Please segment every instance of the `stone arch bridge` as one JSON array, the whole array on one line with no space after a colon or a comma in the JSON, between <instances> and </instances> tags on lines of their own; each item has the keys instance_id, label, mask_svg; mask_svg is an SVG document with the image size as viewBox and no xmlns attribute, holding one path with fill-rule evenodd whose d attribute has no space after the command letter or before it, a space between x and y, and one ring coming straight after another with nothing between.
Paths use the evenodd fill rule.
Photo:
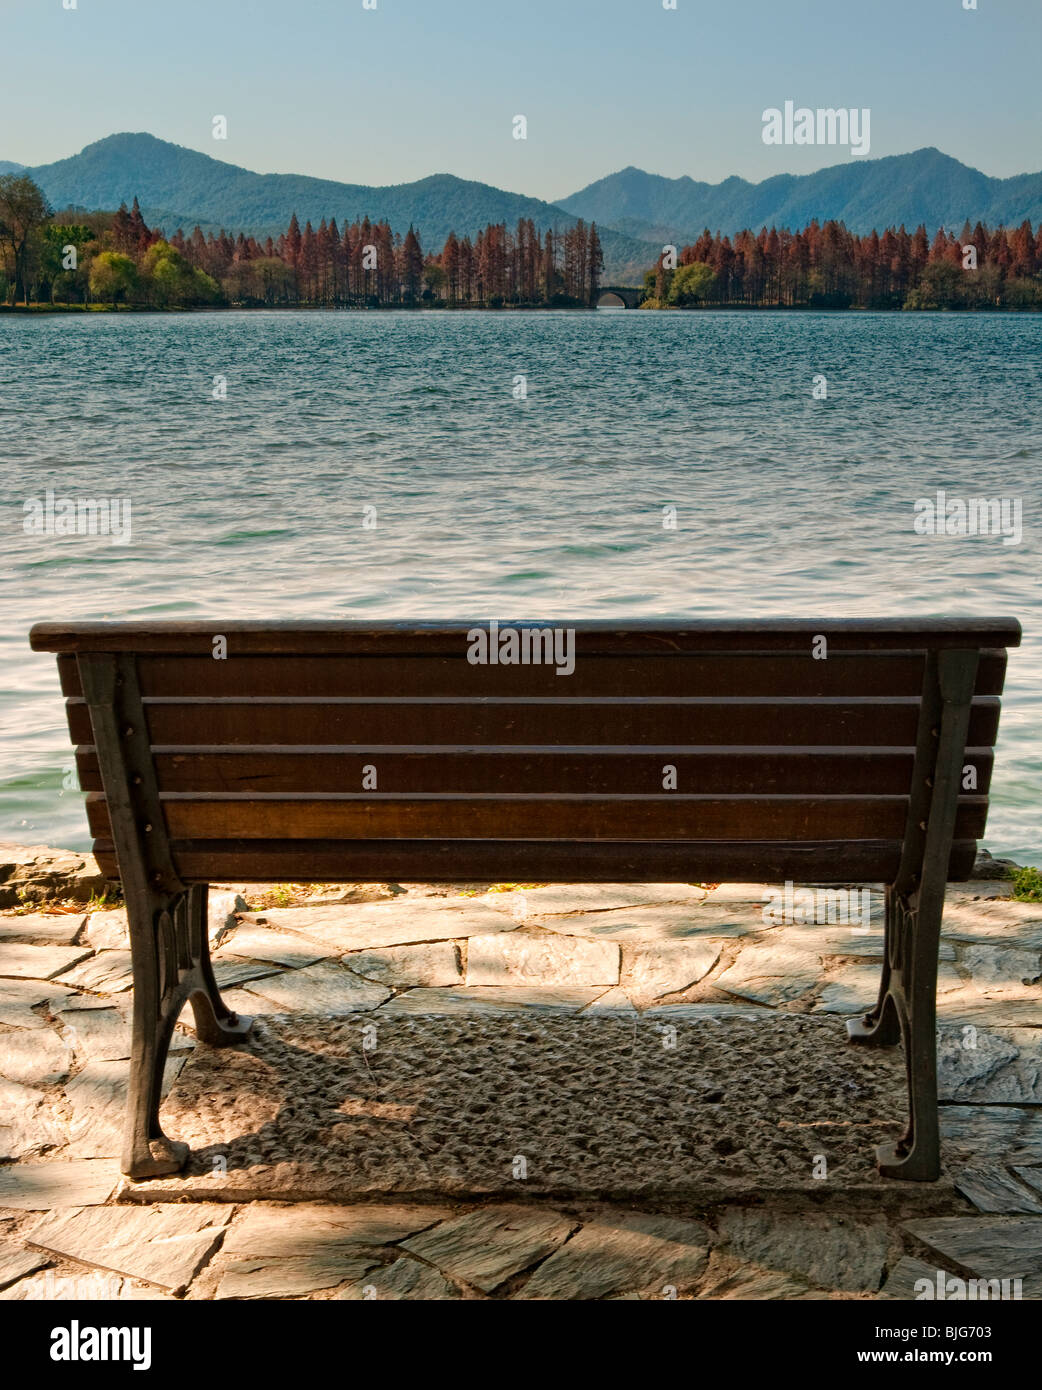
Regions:
<instances>
[{"instance_id":1,"label":"stone arch bridge","mask_svg":"<svg viewBox=\"0 0 1042 1390\"><path fill-rule=\"evenodd\" d=\"M612 286L601 286L592 307L618 308L622 307L630 309L637 308L645 293L642 288Z\"/></svg>"}]
</instances>

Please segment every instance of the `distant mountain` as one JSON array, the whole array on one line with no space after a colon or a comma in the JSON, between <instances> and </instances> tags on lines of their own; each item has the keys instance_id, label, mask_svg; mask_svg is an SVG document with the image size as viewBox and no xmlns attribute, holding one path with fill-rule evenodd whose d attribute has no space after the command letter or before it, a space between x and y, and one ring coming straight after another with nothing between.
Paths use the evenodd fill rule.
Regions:
<instances>
[{"instance_id":1,"label":"distant mountain","mask_svg":"<svg viewBox=\"0 0 1042 1390\"><path fill-rule=\"evenodd\" d=\"M411 183L378 187L355 185L300 175L258 174L145 134L116 134L90 145L75 156L28 170L56 209L69 206L111 210L138 197L145 220L171 234L180 226L188 233L198 223L205 232L226 229L262 237L279 235L295 211L302 226L335 216L341 225L357 218L386 219L395 230L404 233L412 223L426 248L439 250L450 232L471 236L489 223L505 222L512 227L519 218L531 218L539 230L571 227L578 218L551 204L443 173ZM636 283L655 256L646 245L623 234L608 232L603 240L609 282Z\"/></svg>"},{"instance_id":2,"label":"distant mountain","mask_svg":"<svg viewBox=\"0 0 1042 1390\"><path fill-rule=\"evenodd\" d=\"M11 161L0 160L0 175L22 172L25 166Z\"/></svg>"},{"instance_id":3,"label":"distant mountain","mask_svg":"<svg viewBox=\"0 0 1042 1390\"><path fill-rule=\"evenodd\" d=\"M922 222L933 232L938 226L960 229L965 219L1015 227L1026 218L1042 222L1042 172L1001 179L991 178L930 147L908 154L872 160L856 159L806 175L781 174L755 184L733 176L714 186L685 177L670 179L630 167L595 182L557 204L570 213L636 238L682 242L695 239L705 228L731 235L745 227L802 227L812 220L841 219L856 234L903 223L910 230Z\"/></svg>"}]
</instances>

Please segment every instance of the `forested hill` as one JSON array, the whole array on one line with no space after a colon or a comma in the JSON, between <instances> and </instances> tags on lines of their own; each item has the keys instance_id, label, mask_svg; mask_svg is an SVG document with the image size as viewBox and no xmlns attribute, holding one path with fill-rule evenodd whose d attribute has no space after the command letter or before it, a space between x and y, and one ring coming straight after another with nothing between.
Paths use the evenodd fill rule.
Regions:
<instances>
[{"instance_id":1,"label":"forested hill","mask_svg":"<svg viewBox=\"0 0 1042 1390\"><path fill-rule=\"evenodd\" d=\"M258 174L145 134L120 134L98 141L71 158L27 170L55 208L114 209L137 198L146 221L171 235L180 227L188 233L198 224L206 234L224 228L260 238L279 236L295 212L301 225L335 217L342 224L365 218L404 229L414 225L425 245L442 245L450 233L472 237L489 224L515 226L520 219L531 219L538 228L565 231L575 226L578 217L544 201L441 173L411 183L383 186L358 185L292 174ZM637 284L657 252L646 243L609 230L602 238L608 278Z\"/></svg>"}]
</instances>

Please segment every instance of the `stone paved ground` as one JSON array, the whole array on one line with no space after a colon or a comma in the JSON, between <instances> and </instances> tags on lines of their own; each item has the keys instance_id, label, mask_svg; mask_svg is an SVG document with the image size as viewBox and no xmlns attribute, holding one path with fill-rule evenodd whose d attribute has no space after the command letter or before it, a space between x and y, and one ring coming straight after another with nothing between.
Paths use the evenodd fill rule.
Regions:
<instances>
[{"instance_id":1,"label":"stone paved ground","mask_svg":"<svg viewBox=\"0 0 1042 1390\"><path fill-rule=\"evenodd\" d=\"M211 896L216 972L230 1006L258 1018L255 1036L240 1050L196 1049L186 1014L167 1065L164 1125L194 1146L185 1175L144 1185L123 1182L116 1161L129 1054L130 967L122 911L0 914L0 1300L52 1298L665 1298L749 1299L912 1298L918 1278L1022 1278L1024 1298L1042 1298L1042 906L1010 902L1008 884L977 882L949 889L939 984L939 1044L945 1172L939 1184L893 1184L878 1178L871 1161L874 1144L896 1136L904 1110L900 1052L847 1047L842 1018L871 1006L879 980L882 895L874 890L871 928L765 922L762 885L555 885L500 892L402 885L251 912L234 888Z\"/></svg>"}]
</instances>

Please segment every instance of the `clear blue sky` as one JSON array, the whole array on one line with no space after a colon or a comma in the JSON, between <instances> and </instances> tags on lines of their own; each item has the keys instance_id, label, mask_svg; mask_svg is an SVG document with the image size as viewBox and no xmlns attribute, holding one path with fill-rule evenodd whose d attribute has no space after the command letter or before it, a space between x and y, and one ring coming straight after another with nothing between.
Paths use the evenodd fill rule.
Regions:
<instances>
[{"instance_id":1,"label":"clear blue sky","mask_svg":"<svg viewBox=\"0 0 1042 1390\"><path fill-rule=\"evenodd\" d=\"M783 171L804 172L849 158L845 151L818 147L767 147L761 141L761 112L790 98L799 105L871 108L871 158L932 145L994 176L1042 169L1042 3L1038 0L977 0L977 11L965 11L962 0L677 0L677 11L664 11L661 0L379 0L376 12L363 11L362 0L80 0L71 12L58 0L0 0L3 64L0 82L0 158L31 164L50 162L112 132L142 130L258 171L304 173L362 183L396 183L444 171L553 200L629 163L662 174L717 181L733 173L755 180ZM528 141L513 140L510 120L519 112L528 119ZM212 116L228 117L228 141L211 139Z\"/></svg>"}]
</instances>

